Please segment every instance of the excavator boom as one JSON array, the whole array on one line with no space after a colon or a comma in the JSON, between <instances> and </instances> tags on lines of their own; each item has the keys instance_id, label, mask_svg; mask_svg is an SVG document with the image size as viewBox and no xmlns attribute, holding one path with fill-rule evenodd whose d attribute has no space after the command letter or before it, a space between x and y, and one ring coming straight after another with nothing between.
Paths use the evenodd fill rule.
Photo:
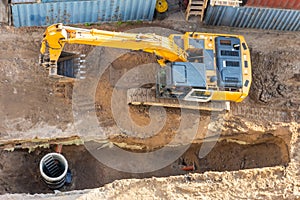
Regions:
<instances>
[{"instance_id":1,"label":"excavator boom","mask_svg":"<svg viewBox=\"0 0 300 200\"><path fill-rule=\"evenodd\" d=\"M84 29L71 27L60 24L55 24L48 27L44 34L44 39L43 39L40 51L43 59L43 57L48 50L49 55L49 59L45 61L46 60L41 60L42 65L50 69L50 75L55 77L57 75L56 73L57 63L60 57L64 47L65 43L72 44L80 44L100 46L126 49L135 50L139 51L139 50L150 53L154 53L158 58L159 64L164 65L165 61L169 61L173 62L178 61L187 62L187 55L182 49L178 47L172 39L166 37L160 36L153 34L140 34L119 32L115 32L92 29Z\"/></svg>"}]
</instances>

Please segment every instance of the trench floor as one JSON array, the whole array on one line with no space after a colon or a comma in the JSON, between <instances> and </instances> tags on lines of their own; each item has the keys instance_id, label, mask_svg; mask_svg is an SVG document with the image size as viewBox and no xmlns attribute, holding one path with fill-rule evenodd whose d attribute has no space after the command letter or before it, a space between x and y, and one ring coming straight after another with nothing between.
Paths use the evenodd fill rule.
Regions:
<instances>
[{"instance_id":1,"label":"trench floor","mask_svg":"<svg viewBox=\"0 0 300 200\"><path fill-rule=\"evenodd\" d=\"M217 142L213 149L204 158L199 158L198 154L201 144L192 144L184 154L170 165L159 170L149 173L127 173L113 169L101 163L95 158L91 154L83 145L76 146L76 145L63 146L62 153L68 161L70 169L72 173L72 183L60 189L62 191L86 189L99 187L119 179L137 178L158 177L166 177L174 175L179 175L191 173L202 173L206 171L228 171L253 168L257 168L281 165L287 165L289 161L288 149L277 140L262 143L247 145L224 141ZM4 150L0 150L0 194L9 193L52 193L53 191L47 188L39 173L39 162L44 155L54 151L55 147L54 145L47 149L43 148L39 148L30 153L27 150L21 149L10 152ZM182 167L194 165L196 170L190 171L182 170Z\"/></svg>"}]
</instances>

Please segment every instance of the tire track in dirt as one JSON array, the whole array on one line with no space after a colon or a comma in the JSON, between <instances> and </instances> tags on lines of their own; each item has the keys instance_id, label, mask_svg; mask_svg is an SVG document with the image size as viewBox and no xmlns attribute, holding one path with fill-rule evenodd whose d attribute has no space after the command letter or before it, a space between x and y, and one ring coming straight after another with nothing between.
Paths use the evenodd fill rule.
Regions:
<instances>
[{"instance_id":1,"label":"tire track in dirt","mask_svg":"<svg viewBox=\"0 0 300 200\"><path fill-rule=\"evenodd\" d=\"M248 99L241 103L231 103L231 114L240 118L252 121L262 121L271 123L282 122L286 123L293 122L300 122L300 103L299 99L300 93L299 74L300 68L296 65L300 64L294 59L297 58L297 51L279 51L279 50L269 53L257 51L251 51L252 69L252 83Z\"/></svg>"},{"instance_id":2,"label":"tire track in dirt","mask_svg":"<svg viewBox=\"0 0 300 200\"><path fill-rule=\"evenodd\" d=\"M252 51L251 53L252 67L252 83L249 95L250 99L254 100L254 104L250 106L256 107L258 103L265 105L266 107L270 107L278 109L290 109L299 111L300 107L299 94L300 96L300 83L297 77L300 72L299 64L297 59L298 55L297 51L275 51L271 53L268 53Z\"/></svg>"},{"instance_id":3,"label":"tire track in dirt","mask_svg":"<svg viewBox=\"0 0 300 200\"><path fill-rule=\"evenodd\" d=\"M231 114L238 117L248 119L246 120L258 121L279 122L286 122L284 123L293 122L299 122L300 118L300 112L296 110L273 108L265 106L255 105L256 106L250 105L246 105L241 103L237 104L233 103L231 105Z\"/></svg>"}]
</instances>

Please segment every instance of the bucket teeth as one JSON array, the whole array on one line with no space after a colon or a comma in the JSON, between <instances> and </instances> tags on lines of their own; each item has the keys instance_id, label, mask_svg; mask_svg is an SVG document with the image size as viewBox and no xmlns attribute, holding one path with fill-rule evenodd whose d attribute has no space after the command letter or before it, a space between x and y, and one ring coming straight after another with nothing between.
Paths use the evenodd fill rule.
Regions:
<instances>
[{"instance_id":1,"label":"bucket teeth","mask_svg":"<svg viewBox=\"0 0 300 200\"><path fill-rule=\"evenodd\" d=\"M86 62L85 57L86 57L85 54L72 53L68 52L63 52L61 55L60 60L58 64L58 70L56 71L51 72L51 74L56 74L63 77L68 77L73 78L80 79L81 74L87 73L82 69L85 69L86 68L85 63Z\"/></svg>"},{"instance_id":2,"label":"bucket teeth","mask_svg":"<svg viewBox=\"0 0 300 200\"><path fill-rule=\"evenodd\" d=\"M80 80L82 80L86 78L82 75L87 73L86 72L84 69L86 69L86 66L84 65L83 64L87 61L83 58L85 58L85 54L81 54L80 56L79 54L79 58L77 67L75 71L76 73L76 78Z\"/></svg>"}]
</instances>

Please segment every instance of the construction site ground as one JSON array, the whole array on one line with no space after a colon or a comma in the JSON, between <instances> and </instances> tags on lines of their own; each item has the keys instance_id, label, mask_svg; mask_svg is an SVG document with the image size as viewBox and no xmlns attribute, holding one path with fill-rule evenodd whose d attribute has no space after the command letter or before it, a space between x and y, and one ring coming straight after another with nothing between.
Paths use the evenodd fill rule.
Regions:
<instances>
[{"instance_id":1,"label":"construction site ground","mask_svg":"<svg viewBox=\"0 0 300 200\"><path fill-rule=\"evenodd\" d=\"M215 114L190 110L184 111L186 117L200 116L198 123L199 127L192 144L185 153L171 164L157 171L141 174L121 172L110 168L97 161L84 146L82 136L76 126L77 112L74 102L78 100L82 110L89 115L94 112L100 125L106 133L109 144L114 144L127 150L140 153L152 151L167 146L177 133L183 111L170 108L165 109L165 123L155 135L147 136L132 127L127 117L121 113L116 117L112 108L121 109L126 99L126 87L115 88L123 74L137 66L148 64L150 69L137 79L148 79L154 81L157 67L154 56L143 52L122 51L122 56L114 58L101 77L87 77L85 83L100 78L97 87L85 88L87 94L92 94L91 90L96 88L92 111L81 99L74 97L72 84L59 82L49 78L47 71L38 65L39 48L44 27L25 28L1 27L0 32L0 113L0 199L18 199L51 198L55 199L92 198L115 198L126 199L132 195L145 199L178 198L261 198L265 199L300 198L300 156L299 152L300 144L300 32L285 32L200 26L196 23L189 23L166 20L157 22L143 23L104 24L91 27L100 29L126 31L154 32L159 35L189 31L243 34L251 50L253 80L248 98L243 103L231 103L231 110L227 113L219 113ZM56 144L64 144L63 153L69 161L73 176L72 184L63 188L62 192L71 191L73 192L53 194L40 179L38 164L42 156L53 151ZM110 60L107 56L112 56L119 50L79 45L69 45L65 49L87 54L87 74L93 74L93 70L97 70L97 63L91 63L95 55ZM129 117L141 127L164 118L161 110L154 111L145 106L129 106ZM197 157L202 144L218 141L209 154L202 158ZM182 163L195 166L195 172L184 171L179 167ZM118 102L112 100L114 89L118 96ZM15 193L45 193L33 196ZM93 140L93 136L87 133L88 139ZM210 135L208 140L205 135L208 131ZM143 69L134 73L143 73Z\"/></svg>"}]
</instances>

